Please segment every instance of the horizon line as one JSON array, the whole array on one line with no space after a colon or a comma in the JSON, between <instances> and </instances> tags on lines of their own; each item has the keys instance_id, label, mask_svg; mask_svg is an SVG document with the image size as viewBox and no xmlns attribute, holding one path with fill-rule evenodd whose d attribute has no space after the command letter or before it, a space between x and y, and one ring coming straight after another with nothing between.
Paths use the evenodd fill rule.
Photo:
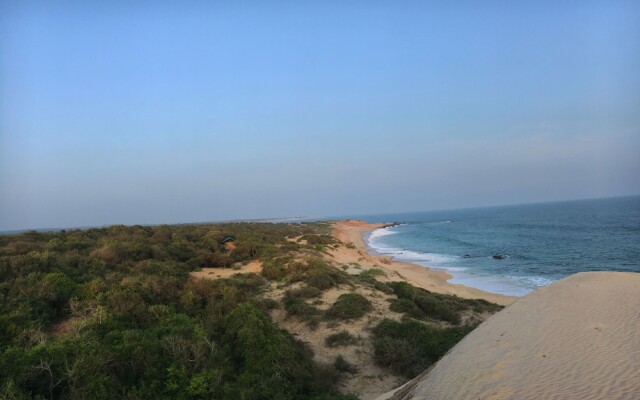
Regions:
<instances>
[{"instance_id":1,"label":"horizon line","mask_svg":"<svg viewBox=\"0 0 640 400\"><path fill-rule=\"evenodd\" d=\"M640 193L633 194L569 199L516 203L461 207L447 208L439 208L424 210L415 210L391 212L382 212L378 213L374 212L363 214L345 214L329 216L296 216L256 218L239 218L202 221L181 222L167 223L150 223L146 224L134 223L130 224L116 223L69 227L22 228L18 229L1 230L0 235L4 236L15 235L31 231L42 232L58 232L64 230L82 230L106 228L119 225L128 227L137 226L185 225L198 225L232 223L282 223L298 221L325 221L349 219L354 219L359 217L378 216L401 214L464 210L480 209L502 207L535 205L581 201L615 199L633 197L640 197Z\"/></svg>"}]
</instances>

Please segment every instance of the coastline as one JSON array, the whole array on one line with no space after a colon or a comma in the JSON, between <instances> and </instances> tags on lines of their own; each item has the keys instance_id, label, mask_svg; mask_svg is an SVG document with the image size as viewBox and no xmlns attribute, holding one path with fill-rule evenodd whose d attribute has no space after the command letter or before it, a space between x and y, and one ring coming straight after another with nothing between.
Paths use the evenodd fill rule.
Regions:
<instances>
[{"instance_id":1,"label":"coastline","mask_svg":"<svg viewBox=\"0 0 640 400\"><path fill-rule=\"evenodd\" d=\"M447 282L454 277L443 271L431 269L424 266L407 262L397 261L391 257L369 253L363 236L376 229L386 226L385 224L367 223L362 221L347 220L343 221L337 221L332 224L332 235L346 244L354 244L330 251L330 253L334 260L343 264L353 265L357 264L363 269L379 268L386 272L388 280L404 280L415 286L437 293L455 295L463 298L476 299L483 299L501 305L509 305L517 301L519 297L498 294L467 286Z\"/></svg>"}]
</instances>

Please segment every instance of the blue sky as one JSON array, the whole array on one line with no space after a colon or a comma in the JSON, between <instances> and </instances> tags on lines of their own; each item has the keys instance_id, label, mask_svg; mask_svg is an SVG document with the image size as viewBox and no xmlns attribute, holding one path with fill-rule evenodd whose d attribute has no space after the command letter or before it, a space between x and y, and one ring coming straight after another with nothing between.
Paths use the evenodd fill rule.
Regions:
<instances>
[{"instance_id":1,"label":"blue sky","mask_svg":"<svg viewBox=\"0 0 640 400\"><path fill-rule=\"evenodd\" d=\"M640 4L632 1L466 2L232 2L50 2L3 1L0 8L0 230L109 224L164 223L303 215L319 216L395 212L635 194L640 194Z\"/></svg>"}]
</instances>

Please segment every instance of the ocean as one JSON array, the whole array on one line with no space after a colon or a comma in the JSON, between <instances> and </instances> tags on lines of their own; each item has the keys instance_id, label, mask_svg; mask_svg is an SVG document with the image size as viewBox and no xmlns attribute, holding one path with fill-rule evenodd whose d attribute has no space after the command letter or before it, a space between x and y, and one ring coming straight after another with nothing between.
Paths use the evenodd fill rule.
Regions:
<instances>
[{"instance_id":1,"label":"ocean","mask_svg":"<svg viewBox=\"0 0 640 400\"><path fill-rule=\"evenodd\" d=\"M372 252L392 256L397 259L447 271L453 276L452 283L458 283L497 293L520 296L571 274L583 271L625 271L640 272L640 196L468 209L362 216L357 218L370 222L386 222L399 221L401 225L375 230L365 238Z\"/></svg>"}]
</instances>

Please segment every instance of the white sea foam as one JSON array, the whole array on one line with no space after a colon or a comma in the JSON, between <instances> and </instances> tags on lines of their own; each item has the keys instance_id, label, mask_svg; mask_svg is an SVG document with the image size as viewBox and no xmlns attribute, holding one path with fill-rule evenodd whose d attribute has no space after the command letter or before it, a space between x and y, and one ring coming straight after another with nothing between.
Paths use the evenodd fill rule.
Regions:
<instances>
[{"instance_id":1,"label":"white sea foam","mask_svg":"<svg viewBox=\"0 0 640 400\"><path fill-rule=\"evenodd\" d=\"M384 228L379 228L372 231L369 235L369 241L375 240L381 237L399 233L398 232L398 231L392 229L395 227L386 227Z\"/></svg>"},{"instance_id":2,"label":"white sea foam","mask_svg":"<svg viewBox=\"0 0 640 400\"><path fill-rule=\"evenodd\" d=\"M498 276L474 275L462 273L452 274L453 278L449 280L450 283L463 284L463 285L476 288L490 292L513 296L523 296L535 289L526 284L522 281L516 278L505 276Z\"/></svg>"},{"instance_id":3,"label":"white sea foam","mask_svg":"<svg viewBox=\"0 0 640 400\"><path fill-rule=\"evenodd\" d=\"M414 262L426 262L440 265L461 259L459 256L446 254L434 253L425 253L407 250L400 248L389 246L384 243L380 239L386 236L398 233L398 231L392 230L393 227L375 229L368 237L367 243L370 248L378 254L391 256L398 260Z\"/></svg>"},{"instance_id":4,"label":"white sea foam","mask_svg":"<svg viewBox=\"0 0 640 400\"><path fill-rule=\"evenodd\" d=\"M495 293L516 296L522 296L536 289L548 285L556 280L539 276L492 275L483 275L475 273L469 273L463 269L456 270L456 268L437 268L448 272L452 272L453 278L448 281L451 283L457 283Z\"/></svg>"},{"instance_id":5,"label":"white sea foam","mask_svg":"<svg viewBox=\"0 0 640 400\"><path fill-rule=\"evenodd\" d=\"M520 276L518 277L513 277L513 278L523 282L529 286L535 288L542 287L551 284L556 280L538 276Z\"/></svg>"},{"instance_id":6,"label":"white sea foam","mask_svg":"<svg viewBox=\"0 0 640 400\"><path fill-rule=\"evenodd\" d=\"M462 284L495 293L518 296L522 296L537 288L551 284L555 280L537 276L488 275L470 272L468 267L456 265L463 257L449 254L431 253L425 253L407 250L387 245L382 238L399 233L393 226L374 230L367 238L367 243L371 250L378 254L390 256L396 260L410 262L427 267L442 270L449 273L454 277L448 282ZM446 223L451 221L442 221Z\"/></svg>"},{"instance_id":7,"label":"white sea foam","mask_svg":"<svg viewBox=\"0 0 640 400\"><path fill-rule=\"evenodd\" d=\"M453 255L434 253L423 253L411 251L402 250L398 250L395 254L389 254L400 260L406 261L423 262L430 262L439 265L453 262L461 258L460 257Z\"/></svg>"}]
</instances>

